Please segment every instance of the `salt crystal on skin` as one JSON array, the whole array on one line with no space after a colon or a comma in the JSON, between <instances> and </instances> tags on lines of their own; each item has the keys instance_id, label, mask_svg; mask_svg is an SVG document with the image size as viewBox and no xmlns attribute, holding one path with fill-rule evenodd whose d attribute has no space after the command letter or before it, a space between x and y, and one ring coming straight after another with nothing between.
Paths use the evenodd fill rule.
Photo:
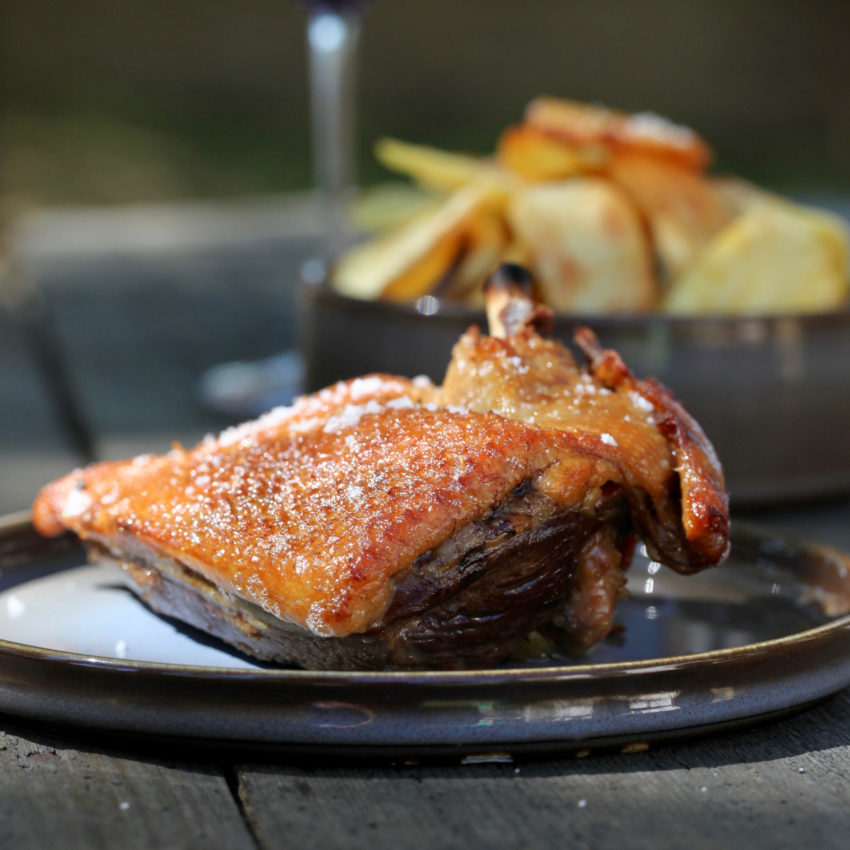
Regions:
<instances>
[{"instance_id":1,"label":"salt crystal on skin","mask_svg":"<svg viewBox=\"0 0 850 850\"><path fill-rule=\"evenodd\" d=\"M83 490L76 489L69 491L63 510L63 516L68 517L78 516L82 514L90 508L92 504L91 496Z\"/></svg>"},{"instance_id":2,"label":"salt crystal on skin","mask_svg":"<svg viewBox=\"0 0 850 850\"><path fill-rule=\"evenodd\" d=\"M357 425L362 417L367 414L376 414L382 412L385 408L375 400L371 400L365 404L359 405L347 404L342 411L328 419L324 426L323 431L326 433L335 433L345 428L351 428Z\"/></svg>"},{"instance_id":3,"label":"salt crystal on skin","mask_svg":"<svg viewBox=\"0 0 850 850\"><path fill-rule=\"evenodd\" d=\"M457 414L465 414L469 413L469 409L461 406L452 405L444 406L440 406L432 402L423 405L424 409L430 412L446 411L447 412Z\"/></svg>"},{"instance_id":4,"label":"salt crystal on skin","mask_svg":"<svg viewBox=\"0 0 850 850\"><path fill-rule=\"evenodd\" d=\"M617 440L610 434L606 432L604 432L600 435L600 439L604 444L617 447L618 443Z\"/></svg>"},{"instance_id":5,"label":"salt crystal on skin","mask_svg":"<svg viewBox=\"0 0 850 850\"><path fill-rule=\"evenodd\" d=\"M364 488L358 484L351 483L345 488L346 496L351 502L359 503L362 499L364 492Z\"/></svg>"},{"instance_id":6,"label":"salt crystal on skin","mask_svg":"<svg viewBox=\"0 0 850 850\"><path fill-rule=\"evenodd\" d=\"M292 406L279 406L272 409L255 420L225 429L218 437L209 436L203 442L209 444L216 443L220 446L228 446L239 442L243 439L264 429L278 426L292 418L298 412L300 402L296 401ZM299 423L302 427L304 423Z\"/></svg>"},{"instance_id":7,"label":"salt crystal on skin","mask_svg":"<svg viewBox=\"0 0 850 850\"><path fill-rule=\"evenodd\" d=\"M321 418L312 417L294 423L289 429L294 433L302 433L316 429L321 425L323 421Z\"/></svg>"},{"instance_id":8,"label":"salt crystal on skin","mask_svg":"<svg viewBox=\"0 0 850 850\"><path fill-rule=\"evenodd\" d=\"M379 393L393 382L379 375L370 375L353 379L350 383L340 382L324 388L311 396L302 396L295 400L292 405L275 407L255 420L236 425L226 429L217 436L207 434L202 444L210 445L215 444L219 447L230 446L265 430L273 429L285 424L307 409L315 409L316 400L325 405L333 405L344 391L353 402ZM310 417L291 423L290 430L295 433L302 433L313 430L324 422L323 417ZM418 376L413 382L416 387L423 389L433 387L433 383L425 376ZM395 406L400 407L414 404L408 398L407 402L400 402ZM373 399L370 403L377 404Z\"/></svg>"},{"instance_id":9,"label":"salt crystal on skin","mask_svg":"<svg viewBox=\"0 0 850 850\"><path fill-rule=\"evenodd\" d=\"M379 393L385 385L384 379L378 376L373 375L354 379L350 385L350 396L354 400Z\"/></svg>"},{"instance_id":10,"label":"salt crystal on skin","mask_svg":"<svg viewBox=\"0 0 850 850\"><path fill-rule=\"evenodd\" d=\"M521 357L515 355L506 358L506 362L513 367L516 372L520 374L525 374L529 371L529 367L524 362Z\"/></svg>"},{"instance_id":11,"label":"salt crystal on skin","mask_svg":"<svg viewBox=\"0 0 850 850\"><path fill-rule=\"evenodd\" d=\"M647 399L639 393L634 391L630 391L629 396L632 403L635 407L646 412L652 412L654 408L653 404Z\"/></svg>"}]
</instances>

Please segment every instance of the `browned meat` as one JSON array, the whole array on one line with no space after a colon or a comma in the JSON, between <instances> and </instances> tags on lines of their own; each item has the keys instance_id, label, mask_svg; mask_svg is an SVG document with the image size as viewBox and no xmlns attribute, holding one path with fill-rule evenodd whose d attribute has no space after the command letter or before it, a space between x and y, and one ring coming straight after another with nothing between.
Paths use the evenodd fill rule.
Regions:
<instances>
[{"instance_id":1,"label":"browned meat","mask_svg":"<svg viewBox=\"0 0 850 850\"><path fill-rule=\"evenodd\" d=\"M479 666L497 663L533 630L556 631L563 646L586 650L609 632L637 530L658 559L685 573L722 561L728 546L728 513L720 466L701 430L662 386L634 378L615 353L602 351L588 330L577 335L590 366L580 368L566 348L539 335L549 316L512 285L492 285L488 297L493 337L472 329L458 341L443 386L380 375L346 381L203 442L193 449L93 465L46 486L32 507L35 526L46 535L71 529L88 542L94 555L120 563L136 592L156 610L189 622L260 658L314 668ZM509 268L495 282L511 284Z\"/></svg>"}]
</instances>

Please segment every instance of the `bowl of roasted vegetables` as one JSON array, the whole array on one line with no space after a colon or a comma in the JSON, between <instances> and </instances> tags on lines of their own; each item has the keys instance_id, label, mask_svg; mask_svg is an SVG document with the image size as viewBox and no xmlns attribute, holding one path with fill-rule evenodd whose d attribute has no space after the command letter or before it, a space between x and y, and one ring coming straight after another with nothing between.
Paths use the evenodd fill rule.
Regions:
<instances>
[{"instance_id":1,"label":"bowl of roasted vegetables","mask_svg":"<svg viewBox=\"0 0 850 850\"><path fill-rule=\"evenodd\" d=\"M311 388L368 370L437 375L459 330L484 322L482 280L502 262L522 264L531 274L534 298L555 310L555 333L568 342L577 326L590 325L604 345L619 349L640 374L654 374L672 388L704 426L723 458L732 502L757 503L850 491L850 442L839 438L850 426L850 295L847 222L830 212L798 204L740 178L712 174L712 148L695 132L651 113L632 113L543 96L530 102L520 123L503 130L489 156L474 156L391 139L378 140L376 157L406 182L362 194L353 214L364 237L338 258L325 275L304 283L300 329Z\"/></svg>"}]
</instances>

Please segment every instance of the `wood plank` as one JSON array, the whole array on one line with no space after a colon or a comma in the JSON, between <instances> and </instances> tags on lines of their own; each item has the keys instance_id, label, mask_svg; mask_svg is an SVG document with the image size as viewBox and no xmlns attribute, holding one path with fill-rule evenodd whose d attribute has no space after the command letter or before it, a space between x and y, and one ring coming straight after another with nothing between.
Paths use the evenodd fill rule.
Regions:
<instances>
[{"instance_id":1,"label":"wood plank","mask_svg":"<svg viewBox=\"0 0 850 850\"><path fill-rule=\"evenodd\" d=\"M221 771L213 765L192 765L94 749L81 749L46 738L0 732L0 847L22 850L60 847L71 850L175 848L196 848L234 850L254 850L255 845Z\"/></svg>"},{"instance_id":2,"label":"wood plank","mask_svg":"<svg viewBox=\"0 0 850 850\"><path fill-rule=\"evenodd\" d=\"M747 731L631 754L604 755L532 763L443 766L326 766L280 767L253 765L241 768L239 790L246 813L262 848L273 848L282 834L295 846L307 843L330 849L357 846L379 848L624 847L651 850L669 844L702 848L746 847L797 850L802 846L846 848L850 809L850 690L843 694L796 717Z\"/></svg>"}]
</instances>

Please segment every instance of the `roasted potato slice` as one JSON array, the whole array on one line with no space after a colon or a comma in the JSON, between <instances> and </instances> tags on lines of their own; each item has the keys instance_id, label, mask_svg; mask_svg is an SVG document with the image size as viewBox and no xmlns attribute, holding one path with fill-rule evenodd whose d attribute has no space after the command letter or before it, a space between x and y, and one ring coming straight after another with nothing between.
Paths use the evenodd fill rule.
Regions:
<instances>
[{"instance_id":1,"label":"roasted potato slice","mask_svg":"<svg viewBox=\"0 0 850 850\"><path fill-rule=\"evenodd\" d=\"M355 247L339 260L334 271L334 285L341 293L360 298L384 297L396 300L409 300L432 291L445 279L460 256L470 224L475 218L504 205L503 195L491 187L468 186L445 200L438 210L422 215L378 238Z\"/></svg>"},{"instance_id":2,"label":"roasted potato slice","mask_svg":"<svg viewBox=\"0 0 850 850\"><path fill-rule=\"evenodd\" d=\"M736 218L716 236L693 267L676 281L666 296L663 308L672 313L734 314L815 312L833 309L846 302L850 293L848 278L847 236L843 224L831 215L781 202L758 204Z\"/></svg>"},{"instance_id":3,"label":"roasted potato slice","mask_svg":"<svg viewBox=\"0 0 850 850\"><path fill-rule=\"evenodd\" d=\"M508 248L510 235L502 211L490 210L485 209L478 215L471 218L466 229L464 247L460 258L439 294L477 306L484 306L484 293L482 283L501 263Z\"/></svg>"},{"instance_id":4,"label":"roasted potato slice","mask_svg":"<svg viewBox=\"0 0 850 850\"><path fill-rule=\"evenodd\" d=\"M499 139L497 150L498 162L506 169L529 181L561 180L573 176L599 170L604 164L607 154L606 150L598 145L574 145L530 125L521 125L508 128Z\"/></svg>"},{"instance_id":5,"label":"roasted potato slice","mask_svg":"<svg viewBox=\"0 0 850 850\"><path fill-rule=\"evenodd\" d=\"M352 250L338 262L333 283L340 292L358 297L409 300L431 293L475 304L480 303L479 283L501 260L526 264L536 277L535 297L561 312L666 310L717 313L808 311L831 308L847 300L847 235L834 218L807 210L742 180L711 178L704 173L713 153L696 132L649 113L632 114L564 99L540 97L528 104L523 123L503 131L493 157L476 157L385 138L376 145L377 157L388 167L414 179L411 195L379 194L359 203L355 211L360 228L378 230L379 237Z\"/></svg>"},{"instance_id":6,"label":"roasted potato slice","mask_svg":"<svg viewBox=\"0 0 850 850\"><path fill-rule=\"evenodd\" d=\"M657 297L651 253L645 229L634 206L617 186L606 180L594 177L577 177L563 182L531 185L517 193L508 208L508 220L517 240L527 248L532 271L546 303L556 310L569 312L638 311L652 307Z\"/></svg>"},{"instance_id":7,"label":"roasted potato slice","mask_svg":"<svg viewBox=\"0 0 850 850\"><path fill-rule=\"evenodd\" d=\"M385 137L375 144L375 156L388 169L407 175L425 187L445 193L449 193L472 183L480 182L503 186L506 190L510 188L511 177L490 160L459 153L450 152L423 145L416 145Z\"/></svg>"},{"instance_id":8,"label":"roasted potato slice","mask_svg":"<svg viewBox=\"0 0 850 850\"><path fill-rule=\"evenodd\" d=\"M388 283L380 294L381 298L394 301L408 301L437 290L451 274L460 255L463 245L463 235L458 229L440 235L427 252L415 260Z\"/></svg>"},{"instance_id":9,"label":"roasted potato slice","mask_svg":"<svg viewBox=\"0 0 850 850\"><path fill-rule=\"evenodd\" d=\"M525 115L525 123L579 147L598 144L614 149L633 150L677 162L681 165L695 170L703 170L713 158L710 147L691 129L674 123L653 113L624 113L601 106L548 97L538 97L528 105Z\"/></svg>"},{"instance_id":10,"label":"roasted potato slice","mask_svg":"<svg viewBox=\"0 0 850 850\"><path fill-rule=\"evenodd\" d=\"M777 194L738 177L726 176L712 179L711 183L717 193L733 214L738 215L764 205L774 206L779 205L787 207L793 207L792 202Z\"/></svg>"},{"instance_id":11,"label":"roasted potato slice","mask_svg":"<svg viewBox=\"0 0 850 850\"><path fill-rule=\"evenodd\" d=\"M423 214L434 212L444 203L444 196L431 193L416 185L408 182L396 182L377 185L360 191L349 207L349 217L352 225L358 232L371 233L383 231L402 225Z\"/></svg>"},{"instance_id":12,"label":"roasted potato slice","mask_svg":"<svg viewBox=\"0 0 850 850\"><path fill-rule=\"evenodd\" d=\"M607 174L628 192L644 215L652 235L663 279L673 280L692 265L713 236L732 218L732 211L715 186L702 175L682 167L676 162L638 152L620 151L613 155L608 163Z\"/></svg>"}]
</instances>

